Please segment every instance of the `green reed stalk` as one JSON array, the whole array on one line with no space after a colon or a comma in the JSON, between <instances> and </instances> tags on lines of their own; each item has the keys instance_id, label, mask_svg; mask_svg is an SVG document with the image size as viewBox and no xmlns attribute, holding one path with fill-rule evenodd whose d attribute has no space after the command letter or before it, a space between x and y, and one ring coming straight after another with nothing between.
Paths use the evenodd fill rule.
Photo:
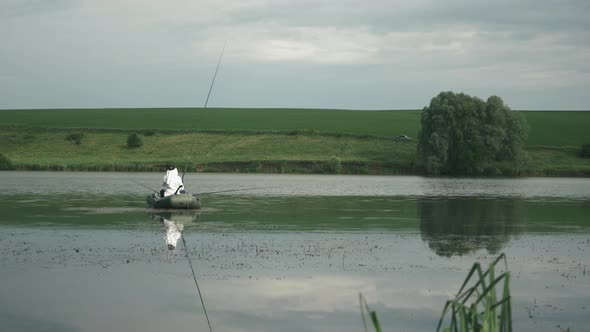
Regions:
<instances>
[{"instance_id":1,"label":"green reed stalk","mask_svg":"<svg viewBox=\"0 0 590 332\"><path fill-rule=\"evenodd\" d=\"M488 269L484 272L478 262L474 264L455 298L446 302L436 331L440 331L443 323L448 316L449 325L441 329L446 332L473 331L480 332L512 332L512 322L509 283L510 276L505 255L503 253L490 264ZM495 272L496 266L502 259L506 270L497 277ZM498 301L498 292L501 292L501 299Z\"/></svg>"},{"instance_id":2,"label":"green reed stalk","mask_svg":"<svg viewBox=\"0 0 590 332\"><path fill-rule=\"evenodd\" d=\"M443 332L512 332L511 296L509 286L510 275L505 254L500 254L489 266L484 272L478 262L473 265L455 298L446 302L436 330L440 332L445 320L450 324L442 329ZM366 317L369 316L375 332L381 332L381 328L375 311L371 311L363 295L359 293L359 300L365 332L369 331ZM496 265L503 260L504 264L504 272L496 277ZM498 292L501 292L500 300L498 300Z\"/></svg>"},{"instance_id":3,"label":"green reed stalk","mask_svg":"<svg viewBox=\"0 0 590 332\"><path fill-rule=\"evenodd\" d=\"M382 331L376 312L371 310L370 309L364 297L360 292L359 295L359 301L364 328L365 332L369 332L368 328L366 316L368 316L369 317L375 332L380 332Z\"/></svg>"}]
</instances>

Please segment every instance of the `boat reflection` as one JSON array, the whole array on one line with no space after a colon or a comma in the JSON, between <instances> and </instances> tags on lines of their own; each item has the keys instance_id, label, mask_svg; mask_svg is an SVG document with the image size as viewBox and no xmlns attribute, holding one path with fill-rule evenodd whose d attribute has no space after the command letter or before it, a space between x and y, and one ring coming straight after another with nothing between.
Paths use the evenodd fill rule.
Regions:
<instances>
[{"instance_id":1,"label":"boat reflection","mask_svg":"<svg viewBox=\"0 0 590 332\"><path fill-rule=\"evenodd\" d=\"M165 237L164 235L166 245L169 250L173 250L177 247L178 241L181 237L185 226L196 222L198 216L200 212L193 210L183 210L179 211L163 211L151 212L152 218L161 222L164 227L165 233Z\"/></svg>"}]
</instances>

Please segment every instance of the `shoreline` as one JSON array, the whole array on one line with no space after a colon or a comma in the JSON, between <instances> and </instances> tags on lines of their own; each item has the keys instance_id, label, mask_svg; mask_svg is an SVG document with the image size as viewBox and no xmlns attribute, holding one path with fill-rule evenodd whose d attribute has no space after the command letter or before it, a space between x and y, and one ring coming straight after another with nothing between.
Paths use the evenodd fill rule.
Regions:
<instances>
[{"instance_id":1,"label":"shoreline","mask_svg":"<svg viewBox=\"0 0 590 332\"><path fill-rule=\"evenodd\" d=\"M416 175L429 176L418 166L416 153L420 111L349 112L341 111L319 112L315 110L244 110L222 109L207 113L206 117L192 109L151 109L139 110L109 109L97 110L6 111L0 123L0 143L0 168L33 171L159 172L165 163L174 163L181 169L190 160L188 172L213 173L306 174ZM581 146L590 141L590 137L584 125L590 120L590 112L581 112L574 117L554 112L531 112L528 116L532 134L524 147L529 161L519 169L505 168L500 165L482 178L535 176L544 177L590 177L590 158L580 158ZM135 133L140 139L140 147L130 148L127 144L128 137ZM173 125L160 119L177 116L187 120ZM408 141L394 140L400 133L413 138ZM548 135L556 131L561 135Z\"/></svg>"},{"instance_id":2,"label":"shoreline","mask_svg":"<svg viewBox=\"0 0 590 332\"><path fill-rule=\"evenodd\" d=\"M421 172L412 165L406 165L390 163L343 162L335 163L331 161L230 161L226 162L197 163L189 165L187 173L216 173L239 174L284 174L347 175L374 175L378 176L395 175L458 178L513 178L536 177L563 177L586 178L590 177L590 171L554 170L530 171L514 176L500 175L480 176L476 177L443 175L431 176ZM162 166L158 163L117 163L113 164L81 164L77 165L57 164L14 164L12 169L3 171L36 171L81 172L160 172Z\"/></svg>"}]
</instances>

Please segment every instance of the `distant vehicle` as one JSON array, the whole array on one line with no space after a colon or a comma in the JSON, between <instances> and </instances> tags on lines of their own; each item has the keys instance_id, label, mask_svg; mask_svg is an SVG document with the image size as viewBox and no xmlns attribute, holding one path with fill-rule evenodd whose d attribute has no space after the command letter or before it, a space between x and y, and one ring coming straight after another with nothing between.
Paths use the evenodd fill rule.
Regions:
<instances>
[{"instance_id":1,"label":"distant vehicle","mask_svg":"<svg viewBox=\"0 0 590 332\"><path fill-rule=\"evenodd\" d=\"M406 135L397 135L399 136L395 137L395 141L399 142L400 141L409 141L412 139Z\"/></svg>"}]
</instances>

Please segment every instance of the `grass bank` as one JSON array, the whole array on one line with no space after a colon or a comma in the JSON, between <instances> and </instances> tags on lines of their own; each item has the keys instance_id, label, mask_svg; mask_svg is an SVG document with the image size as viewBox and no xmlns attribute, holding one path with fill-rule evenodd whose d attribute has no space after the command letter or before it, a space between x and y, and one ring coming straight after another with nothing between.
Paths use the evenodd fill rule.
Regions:
<instances>
[{"instance_id":1,"label":"grass bank","mask_svg":"<svg viewBox=\"0 0 590 332\"><path fill-rule=\"evenodd\" d=\"M369 174L405 174L414 172L415 142L399 142L377 137L290 132L281 133L199 132L160 132L148 135L140 135L144 143L140 148L131 149L126 146L127 136L133 131L119 130L86 130L79 145L66 139L69 135L82 131L67 129L24 128L17 126L3 126L0 135L2 153L11 160L16 169L49 170L128 171L160 171L163 163L172 162L184 167L187 157L191 153L190 170L216 172L322 173Z\"/></svg>"},{"instance_id":2,"label":"grass bank","mask_svg":"<svg viewBox=\"0 0 590 332\"><path fill-rule=\"evenodd\" d=\"M415 164L416 142L396 142L391 138L403 133L415 138L419 130L420 110L379 111L294 109L212 109L169 108L165 109L68 109L42 110L0 110L0 153L7 157L17 169L59 170L136 171L160 171L160 165L169 161L183 166L191 150L191 170L223 172L319 173L366 174L420 174ZM526 150L530 156L529 175L552 176L590 176L590 159L579 158L578 154L581 144L590 143L590 112L540 112L529 111L523 112L531 128ZM142 133L143 146L136 149L126 148L126 137L132 132ZM85 133L79 146L64 138L73 133Z\"/></svg>"}]
</instances>

